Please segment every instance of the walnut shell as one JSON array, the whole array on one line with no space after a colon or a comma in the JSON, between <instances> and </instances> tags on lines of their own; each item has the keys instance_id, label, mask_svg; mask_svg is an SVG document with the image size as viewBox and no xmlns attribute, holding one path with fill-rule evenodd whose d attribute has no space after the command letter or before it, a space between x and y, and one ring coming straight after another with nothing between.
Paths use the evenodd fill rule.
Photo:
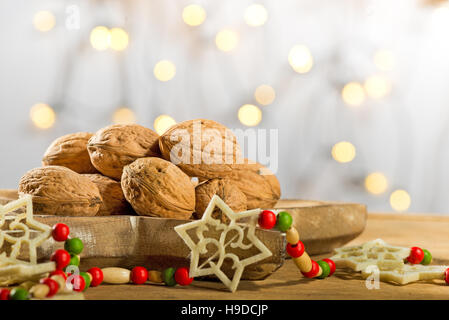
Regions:
<instances>
[{"instance_id":1,"label":"walnut shell","mask_svg":"<svg viewBox=\"0 0 449 320\"><path fill-rule=\"evenodd\" d=\"M95 168L104 175L116 180L120 180L124 166L129 164L139 158L160 156L158 142L159 136L152 130L136 124L129 124L127 125L112 125L99 130L92 137L89 141L87 147L91 161Z\"/></svg>"},{"instance_id":2,"label":"walnut shell","mask_svg":"<svg viewBox=\"0 0 449 320\"><path fill-rule=\"evenodd\" d=\"M156 216L170 218L189 219L195 208L195 190L190 178L177 167L168 161L159 158L151 157L138 159L129 165L124 167L121 183L125 197L139 215Z\"/></svg>"},{"instance_id":3,"label":"walnut shell","mask_svg":"<svg viewBox=\"0 0 449 320\"><path fill-rule=\"evenodd\" d=\"M241 212L247 210L247 198L243 192L231 181L226 179L212 179L198 185L195 189L195 197L196 201L195 210L195 218L200 219L203 215L210 201L215 194L219 196L234 212ZM228 220L225 215L223 215L220 209L216 208L211 216L224 222Z\"/></svg>"},{"instance_id":4,"label":"walnut shell","mask_svg":"<svg viewBox=\"0 0 449 320\"><path fill-rule=\"evenodd\" d=\"M232 131L221 124L212 120L196 119L179 123L173 126L160 137L159 141L159 145L163 158L170 161L178 166L191 177L198 177L202 173L207 172L207 179L214 178L219 178L223 176L222 172L228 172L232 169L230 165L243 162L241 155L241 150L236 138Z\"/></svg>"},{"instance_id":5,"label":"walnut shell","mask_svg":"<svg viewBox=\"0 0 449 320\"><path fill-rule=\"evenodd\" d=\"M28 194L32 195L33 206L35 214L64 216L95 216L99 210L102 200L97 186L86 177L75 172L65 167L59 166L45 166L47 167L36 168L29 171L20 179L18 190L20 194Z\"/></svg>"},{"instance_id":6,"label":"walnut shell","mask_svg":"<svg viewBox=\"0 0 449 320\"><path fill-rule=\"evenodd\" d=\"M125 215L128 214L134 214L132 209L130 205L126 200L123 193L120 182L114 180L100 174L82 174L86 177L91 181L96 184L99 190L100 194L102 198L102 203L98 212L95 216Z\"/></svg>"},{"instance_id":7,"label":"walnut shell","mask_svg":"<svg viewBox=\"0 0 449 320\"><path fill-rule=\"evenodd\" d=\"M93 133L83 132L79 132L62 136L53 141L44 154L42 161L42 166L57 165L66 167L78 173L94 173L98 172L91 163L87 147L88 140L92 137Z\"/></svg>"}]
</instances>

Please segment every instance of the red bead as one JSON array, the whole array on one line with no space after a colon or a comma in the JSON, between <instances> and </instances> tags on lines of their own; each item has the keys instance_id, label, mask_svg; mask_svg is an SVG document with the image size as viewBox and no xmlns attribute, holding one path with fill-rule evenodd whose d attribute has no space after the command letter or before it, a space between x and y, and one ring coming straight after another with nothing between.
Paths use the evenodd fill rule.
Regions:
<instances>
[{"instance_id":1,"label":"red bead","mask_svg":"<svg viewBox=\"0 0 449 320\"><path fill-rule=\"evenodd\" d=\"M259 216L258 223L261 228L268 229L272 229L276 224L276 216L273 212L268 210L265 210L261 212Z\"/></svg>"},{"instance_id":2,"label":"red bead","mask_svg":"<svg viewBox=\"0 0 449 320\"><path fill-rule=\"evenodd\" d=\"M87 271L92 277L91 283L90 285L91 287L95 287L99 285L103 282L103 277L104 279L103 273L101 269L97 267L93 267Z\"/></svg>"},{"instance_id":3,"label":"red bead","mask_svg":"<svg viewBox=\"0 0 449 320\"><path fill-rule=\"evenodd\" d=\"M448 285L449 283L449 269L448 267L445 271L445 281Z\"/></svg>"},{"instance_id":4,"label":"red bead","mask_svg":"<svg viewBox=\"0 0 449 320\"><path fill-rule=\"evenodd\" d=\"M304 244L300 241L298 241L298 243L294 245L292 245L289 243L287 244L286 249L287 253L293 258L297 258L303 255L303 254L305 250Z\"/></svg>"},{"instance_id":5,"label":"red bead","mask_svg":"<svg viewBox=\"0 0 449 320\"><path fill-rule=\"evenodd\" d=\"M180 268L178 268L175 272L175 280L178 284L182 286L186 286L192 283L193 280L194 279L189 277L189 269L184 267Z\"/></svg>"},{"instance_id":6,"label":"red bead","mask_svg":"<svg viewBox=\"0 0 449 320\"><path fill-rule=\"evenodd\" d=\"M410 253L409 257L406 259L412 264L418 264L422 261L424 257L424 253L422 249L418 247L412 247Z\"/></svg>"},{"instance_id":7,"label":"red bead","mask_svg":"<svg viewBox=\"0 0 449 320\"><path fill-rule=\"evenodd\" d=\"M50 260L55 262L56 264L56 269L62 270L63 269L69 264L70 260L70 255L67 251L62 249L58 249L52 254Z\"/></svg>"},{"instance_id":8,"label":"red bead","mask_svg":"<svg viewBox=\"0 0 449 320\"><path fill-rule=\"evenodd\" d=\"M319 267L318 263L313 260L311 260L312 264L312 267L310 271L308 272L300 272L302 273L304 277L310 278L314 278L318 273L319 271Z\"/></svg>"},{"instance_id":9,"label":"red bead","mask_svg":"<svg viewBox=\"0 0 449 320\"><path fill-rule=\"evenodd\" d=\"M10 298L10 290L5 288L4 289L0 289L0 300L9 300Z\"/></svg>"},{"instance_id":10,"label":"red bead","mask_svg":"<svg viewBox=\"0 0 449 320\"><path fill-rule=\"evenodd\" d=\"M73 276L70 282L71 282L74 291L81 292L85 289L86 284L84 279L82 276L78 275L73 275Z\"/></svg>"},{"instance_id":11,"label":"red bead","mask_svg":"<svg viewBox=\"0 0 449 320\"><path fill-rule=\"evenodd\" d=\"M67 276L65 272L61 270L54 270L54 271L50 273L50 277L56 275L62 276L65 280L67 280Z\"/></svg>"},{"instance_id":12,"label":"red bead","mask_svg":"<svg viewBox=\"0 0 449 320\"><path fill-rule=\"evenodd\" d=\"M52 229L52 236L55 241L61 241L59 242L65 241L67 240L69 235L70 231L68 226L62 223L58 223L54 225Z\"/></svg>"},{"instance_id":13,"label":"red bead","mask_svg":"<svg viewBox=\"0 0 449 320\"><path fill-rule=\"evenodd\" d=\"M40 283L43 284L47 285L49 287L49 291L46 297L51 297L55 295L57 293L59 289L59 284L54 280L49 278L45 278L40 280Z\"/></svg>"},{"instance_id":14,"label":"red bead","mask_svg":"<svg viewBox=\"0 0 449 320\"><path fill-rule=\"evenodd\" d=\"M148 278L148 273L147 269L143 267L137 266L138 267L134 267L131 272L131 279L133 283L138 284L142 284L146 282Z\"/></svg>"},{"instance_id":15,"label":"red bead","mask_svg":"<svg viewBox=\"0 0 449 320\"><path fill-rule=\"evenodd\" d=\"M327 259L323 259L321 260L327 262L330 268L330 271L329 276L331 276L336 270L336 266L334 261L330 259L326 258Z\"/></svg>"}]
</instances>

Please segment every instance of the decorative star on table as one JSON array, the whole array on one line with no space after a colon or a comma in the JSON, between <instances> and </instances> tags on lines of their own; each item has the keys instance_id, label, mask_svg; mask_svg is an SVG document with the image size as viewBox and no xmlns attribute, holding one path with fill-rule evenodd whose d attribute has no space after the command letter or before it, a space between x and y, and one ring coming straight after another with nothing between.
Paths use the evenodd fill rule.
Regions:
<instances>
[{"instance_id":1,"label":"decorative star on table","mask_svg":"<svg viewBox=\"0 0 449 320\"><path fill-rule=\"evenodd\" d=\"M245 267L259 261L271 256L272 254L266 246L256 237L255 232L257 218L261 209L255 209L238 213L236 213L218 196L214 195L208 205L203 215L201 220L196 221L177 226L176 225L175 230L191 250L190 265L190 277L204 276L214 274L233 292L236 290L242 274ZM258 249L260 253L246 258L242 260L236 254L225 252L228 245L232 248L239 248L243 250L247 250L253 247ZM222 270L221 267L225 259L233 259L234 274L231 280ZM201 254L207 254L207 244L214 244L218 251L199 266L199 261ZM211 217L216 206L230 219L228 225ZM204 237L204 232L209 230L209 226L222 231L218 239ZM237 235L225 243L226 237L229 231L236 231ZM196 243L187 232L192 229L196 230L196 235L198 239ZM249 218L249 222L243 223L237 223L237 221L244 218ZM218 262L211 261L218 256ZM249 240L248 244L243 243L244 240ZM245 229L248 230L245 238Z\"/></svg>"}]
</instances>

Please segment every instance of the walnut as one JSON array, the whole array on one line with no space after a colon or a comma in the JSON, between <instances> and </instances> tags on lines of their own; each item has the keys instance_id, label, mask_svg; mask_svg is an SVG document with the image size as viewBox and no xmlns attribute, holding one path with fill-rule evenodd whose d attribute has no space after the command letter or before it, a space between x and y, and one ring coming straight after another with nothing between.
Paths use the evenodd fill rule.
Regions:
<instances>
[{"instance_id":1,"label":"walnut","mask_svg":"<svg viewBox=\"0 0 449 320\"><path fill-rule=\"evenodd\" d=\"M188 219L194 211L195 205L195 190L190 178L177 167L168 161L159 158L151 157L146 158L141 158L124 167L121 183L125 197L139 215L156 216L169 218Z\"/></svg>"},{"instance_id":2,"label":"walnut","mask_svg":"<svg viewBox=\"0 0 449 320\"><path fill-rule=\"evenodd\" d=\"M87 148L87 143L93 134L85 132L77 132L79 133L68 134L58 138L51 143L44 155L42 161L42 166L57 165L66 167L78 173L94 173L98 172L92 164L89 155Z\"/></svg>"},{"instance_id":3,"label":"walnut","mask_svg":"<svg viewBox=\"0 0 449 320\"><path fill-rule=\"evenodd\" d=\"M112 125L104 128L95 133L89 141L87 146L91 161L95 168L104 175L116 180L120 180L124 166L129 164L139 158L160 156L158 142L159 136L152 130L136 124L129 124L127 125Z\"/></svg>"},{"instance_id":4,"label":"walnut","mask_svg":"<svg viewBox=\"0 0 449 320\"><path fill-rule=\"evenodd\" d=\"M21 178L19 184L19 194L32 194L33 206L35 214L65 216L95 216L99 210L102 200L97 186L86 177L62 166L48 166L40 168L32 169Z\"/></svg>"}]
</instances>

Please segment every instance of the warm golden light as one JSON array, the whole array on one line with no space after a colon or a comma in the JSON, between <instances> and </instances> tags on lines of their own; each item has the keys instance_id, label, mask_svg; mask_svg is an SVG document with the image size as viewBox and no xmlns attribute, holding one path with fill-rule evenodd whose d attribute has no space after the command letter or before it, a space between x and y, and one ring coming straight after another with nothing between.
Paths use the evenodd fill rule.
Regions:
<instances>
[{"instance_id":1,"label":"warm golden light","mask_svg":"<svg viewBox=\"0 0 449 320\"><path fill-rule=\"evenodd\" d=\"M339 142L334 145L331 152L332 156L337 162L344 163L350 162L355 158L356 154L356 150L353 144L349 142L345 141L341 141L343 142Z\"/></svg>"},{"instance_id":2,"label":"warm golden light","mask_svg":"<svg viewBox=\"0 0 449 320\"><path fill-rule=\"evenodd\" d=\"M170 80L175 76L176 72L176 68L175 66L171 61L167 60L160 60L155 66L153 71L156 78L161 81L165 82Z\"/></svg>"},{"instance_id":3,"label":"warm golden light","mask_svg":"<svg viewBox=\"0 0 449 320\"><path fill-rule=\"evenodd\" d=\"M365 188L369 193L376 194L376 195L384 193L387 189L388 187L388 183L387 179L383 173L379 172L373 172L368 175L365 179Z\"/></svg>"},{"instance_id":4,"label":"warm golden light","mask_svg":"<svg viewBox=\"0 0 449 320\"><path fill-rule=\"evenodd\" d=\"M407 191L398 189L400 190L395 190L390 196L390 204L393 209L397 211L406 211L410 206L411 202L411 198Z\"/></svg>"},{"instance_id":5,"label":"warm golden light","mask_svg":"<svg viewBox=\"0 0 449 320\"><path fill-rule=\"evenodd\" d=\"M222 51L228 52L232 50L237 46L239 39L238 33L234 31L227 29L225 29L217 33L215 40L217 48Z\"/></svg>"},{"instance_id":6,"label":"warm golden light","mask_svg":"<svg viewBox=\"0 0 449 320\"><path fill-rule=\"evenodd\" d=\"M196 4L192 4L187 6L183 9L183 11L182 16L183 20L187 25L192 26L198 26L202 24L206 18L206 12L202 6Z\"/></svg>"},{"instance_id":7,"label":"warm golden light","mask_svg":"<svg viewBox=\"0 0 449 320\"><path fill-rule=\"evenodd\" d=\"M367 78L367 79L364 84L364 88L368 96L375 99L379 99L384 97L391 92L391 83L389 79L383 76L379 75L374 75Z\"/></svg>"},{"instance_id":8,"label":"warm golden light","mask_svg":"<svg viewBox=\"0 0 449 320\"><path fill-rule=\"evenodd\" d=\"M90 36L90 41L93 48L97 50L106 50L109 46L111 42L111 34L108 28L103 26L97 26L91 31Z\"/></svg>"},{"instance_id":9,"label":"warm golden light","mask_svg":"<svg viewBox=\"0 0 449 320\"><path fill-rule=\"evenodd\" d=\"M167 115L159 115L154 121L154 125L153 123L156 132L160 135L161 135L166 132L169 128L176 124L176 121L171 117Z\"/></svg>"},{"instance_id":10,"label":"warm golden light","mask_svg":"<svg viewBox=\"0 0 449 320\"><path fill-rule=\"evenodd\" d=\"M118 51L121 51L127 48L129 40L129 37L127 32L121 28L112 28L110 31L110 45L111 49Z\"/></svg>"},{"instance_id":11,"label":"warm golden light","mask_svg":"<svg viewBox=\"0 0 449 320\"><path fill-rule=\"evenodd\" d=\"M113 123L118 124L132 124L136 122L136 118L135 114L131 109L124 107L123 107L116 110L113 115Z\"/></svg>"},{"instance_id":12,"label":"warm golden light","mask_svg":"<svg viewBox=\"0 0 449 320\"><path fill-rule=\"evenodd\" d=\"M49 105L43 103L39 103L34 105L33 105L30 111L30 115L31 119L35 126L41 129L47 129L53 126L55 122L56 118L56 115L54 111Z\"/></svg>"},{"instance_id":13,"label":"warm golden light","mask_svg":"<svg viewBox=\"0 0 449 320\"><path fill-rule=\"evenodd\" d=\"M365 100L365 94L364 89L361 84L360 84L356 82L350 82L343 87L342 92L342 98L344 102L351 106L358 106L362 104Z\"/></svg>"},{"instance_id":14,"label":"warm golden light","mask_svg":"<svg viewBox=\"0 0 449 320\"><path fill-rule=\"evenodd\" d=\"M255 27L264 25L268 18L268 13L266 9L263 5L257 4L252 4L245 10L245 14L244 17L245 21L249 26L253 26Z\"/></svg>"},{"instance_id":15,"label":"warm golden light","mask_svg":"<svg viewBox=\"0 0 449 320\"><path fill-rule=\"evenodd\" d=\"M34 15L33 22L34 27L38 30L42 32L46 32L52 29L55 25L55 17L52 12L46 11L39 11Z\"/></svg>"},{"instance_id":16,"label":"warm golden light","mask_svg":"<svg viewBox=\"0 0 449 320\"><path fill-rule=\"evenodd\" d=\"M262 105L268 105L272 103L274 101L275 97L275 91L271 86L267 85L260 85L260 86L256 88L254 95L255 98L258 103Z\"/></svg>"},{"instance_id":17,"label":"warm golden light","mask_svg":"<svg viewBox=\"0 0 449 320\"><path fill-rule=\"evenodd\" d=\"M310 51L307 46L301 45L295 45L290 51L288 56L288 60L291 66L296 72L301 73L305 73L309 72L313 65L313 59L312 55Z\"/></svg>"},{"instance_id":18,"label":"warm golden light","mask_svg":"<svg viewBox=\"0 0 449 320\"><path fill-rule=\"evenodd\" d=\"M379 70L384 71L391 71L394 67L395 61L393 53L391 51L384 49L375 52L373 60L375 65Z\"/></svg>"},{"instance_id":19,"label":"warm golden light","mask_svg":"<svg viewBox=\"0 0 449 320\"><path fill-rule=\"evenodd\" d=\"M246 104L241 107L240 108L238 112L238 117L241 123L247 126L255 126L261 122L262 118L262 112L257 106L249 104Z\"/></svg>"}]
</instances>

